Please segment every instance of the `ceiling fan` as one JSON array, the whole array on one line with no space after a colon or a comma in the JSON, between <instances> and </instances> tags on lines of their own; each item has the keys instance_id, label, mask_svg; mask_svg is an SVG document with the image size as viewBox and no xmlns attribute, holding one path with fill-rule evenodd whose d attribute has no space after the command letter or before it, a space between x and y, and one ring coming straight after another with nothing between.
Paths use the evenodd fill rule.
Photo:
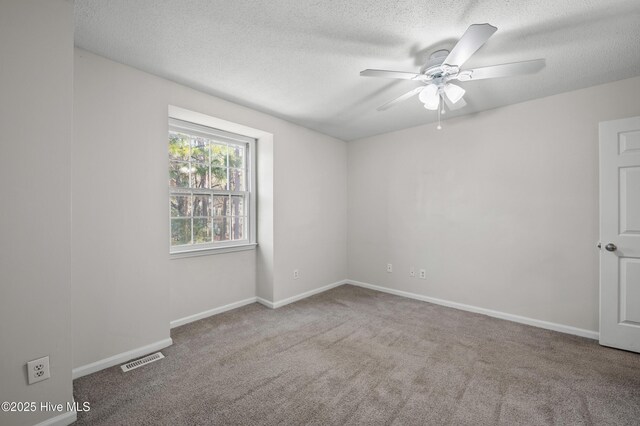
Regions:
<instances>
[{"instance_id":1,"label":"ceiling fan","mask_svg":"<svg viewBox=\"0 0 640 426\"><path fill-rule=\"evenodd\" d=\"M440 113L445 113L445 103L449 110L457 110L467 105L462 96L466 93L463 88L450 82L456 80L462 82L535 73L545 66L545 60L541 59L462 70L462 66L493 34L498 28L486 23L484 24L474 24L469 27L451 51L445 50L439 50L431 54L430 58L420 69L418 73L369 69L360 72L360 76L378 77L419 81L422 85L378 107L379 111L387 109L400 102L417 95L427 110L438 110L438 129L440 129Z\"/></svg>"}]
</instances>

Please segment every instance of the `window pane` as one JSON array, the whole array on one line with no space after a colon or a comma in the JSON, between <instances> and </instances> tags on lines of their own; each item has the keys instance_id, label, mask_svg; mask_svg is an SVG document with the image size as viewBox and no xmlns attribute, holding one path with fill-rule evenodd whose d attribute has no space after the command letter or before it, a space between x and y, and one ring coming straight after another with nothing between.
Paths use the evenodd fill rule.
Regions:
<instances>
[{"instance_id":1,"label":"window pane","mask_svg":"<svg viewBox=\"0 0 640 426\"><path fill-rule=\"evenodd\" d=\"M189 244L191 241L191 219L171 219L171 245L178 245Z\"/></svg>"},{"instance_id":2,"label":"window pane","mask_svg":"<svg viewBox=\"0 0 640 426\"><path fill-rule=\"evenodd\" d=\"M245 191L245 182L244 184L245 175L244 171L239 169L229 169L229 189L232 191Z\"/></svg>"},{"instance_id":3,"label":"window pane","mask_svg":"<svg viewBox=\"0 0 640 426\"><path fill-rule=\"evenodd\" d=\"M245 152L245 148L239 145L229 145L228 151L229 155L229 167L241 168L244 169L245 165L244 166Z\"/></svg>"},{"instance_id":4,"label":"window pane","mask_svg":"<svg viewBox=\"0 0 640 426\"><path fill-rule=\"evenodd\" d=\"M189 187L189 164L185 162L175 162L173 161L169 163L169 186L174 187Z\"/></svg>"},{"instance_id":5,"label":"window pane","mask_svg":"<svg viewBox=\"0 0 640 426\"><path fill-rule=\"evenodd\" d=\"M211 189L216 189L227 190L227 168L212 168L211 185Z\"/></svg>"},{"instance_id":6,"label":"window pane","mask_svg":"<svg viewBox=\"0 0 640 426\"><path fill-rule=\"evenodd\" d=\"M239 143L225 142L226 138L216 136L216 131L209 132L200 126L183 125L179 125L170 120L168 138L168 158L170 213L170 245L179 251L195 249L199 246L207 248L226 245L217 243L240 241L246 242L249 237L249 195L248 165L250 161L250 143Z\"/></svg>"},{"instance_id":7,"label":"window pane","mask_svg":"<svg viewBox=\"0 0 640 426\"><path fill-rule=\"evenodd\" d=\"M229 214L229 196L223 196L213 195L213 216L225 216Z\"/></svg>"},{"instance_id":8,"label":"window pane","mask_svg":"<svg viewBox=\"0 0 640 426\"><path fill-rule=\"evenodd\" d=\"M195 162L204 163L208 163L209 159L209 144L208 140L200 137L191 137L191 161Z\"/></svg>"},{"instance_id":9,"label":"window pane","mask_svg":"<svg viewBox=\"0 0 640 426\"><path fill-rule=\"evenodd\" d=\"M190 138L188 136L174 132L169 132L169 160L182 160L187 161L189 158L189 142Z\"/></svg>"},{"instance_id":10,"label":"window pane","mask_svg":"<svg viewBox=\"0 0 640 426\"><path fill-rule=\"evenodd\" d=\"M191 200L191 196L187 194L185 195L171 195L170 199L171 217L189 217L191 214L191 208L190 204Z\"/></svg>"},{"instance_id":11,"label":"window pane","mask_svg":"<svg viewBox=\"0 0 640 426\"><path fill-rule=\"evenodd\" d=\"M233 216L242 216L246 215L245 210L244 196L231 196L230 203L229 214Z\"/></svg>"},{"instance_id":12,"label":"window pane","mask_svg":"<svg viewBox=\"0 0 640 426\"><path fill-rule=\"evenodd\" d=\"M245 239L246 232L244 227L245 225L245 217L233 217L232 222L231 239L236 240L241 240Z\"/></svg>"},{"instance_id":13,"label":"window pane","mask_svg":"<svg viewBox=\"0 0 640 426\"><path fill-rule=\"evenodd\" d=\"M211 163L212 167L227 167L227 160L228 148L226 144L211 143Z\"/></svg>"},{"instance_id":14,"label":"window pane","mask_svg":"<svg viewBox=\"0 0 640 426\"><path fill-rule=\"evenodd\" d=\"M227 241L231 238L229 237L231 224L231 218L225 217L218 218L213 218L213 233L214 241Z\"/></svg>"},{"instance_id":15,"label":"window pane","mask_svg":"<svg viewBox=\"0 0 640 426\"><path fill-rule=\"evenodd\" d=\"M208 165L201 163L192 163L191 169L192 173L192 184L194 188L209 188L209 169Z\"/></svg>"},{"instance_id":16,"label":"window pane","mask_svg":"<svg viewBox=\"0 0 640 426\"><path fill-rule=\"evenodd\" d=\"M211 216L211 196L207 195L202 195L194 194L193 199L193 217L202 216ZM194 230L195 228L195 222L194 224Z\"/></svg>"},{"instance_id":17,"label":"window pane","mask_svg":"<svg viewBox=\"0 0 640 426\"><path fill-rule=\"evenodd\" d=\"M193 227L194 243L208 243L212 241L212 236L211 223L210 219L193 219Z\"/></svg>"}]
</instances>

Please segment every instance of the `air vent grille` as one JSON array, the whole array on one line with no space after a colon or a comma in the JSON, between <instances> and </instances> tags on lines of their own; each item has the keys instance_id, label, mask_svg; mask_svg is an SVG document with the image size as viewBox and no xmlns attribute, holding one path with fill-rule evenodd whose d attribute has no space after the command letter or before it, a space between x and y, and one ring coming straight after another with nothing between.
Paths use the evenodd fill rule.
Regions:
<instances>
[{"instance_id":1,"label":"air vent grille","mask_svg":"<svg viewBox=\"0 0 640 426\"><path fill-rule=\"evenodd\" d=\"M164 358L164 355L160 352L155 353L136 360L130 362L121 366L122 372L127 372L147 364Z\"/></svg>"}]
</instances>

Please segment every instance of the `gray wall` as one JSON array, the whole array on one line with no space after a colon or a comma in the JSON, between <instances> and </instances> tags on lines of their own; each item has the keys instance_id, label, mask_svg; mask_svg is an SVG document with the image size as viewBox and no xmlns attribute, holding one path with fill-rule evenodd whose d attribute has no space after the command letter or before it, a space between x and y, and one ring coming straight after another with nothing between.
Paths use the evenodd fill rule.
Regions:
<instances>
[{"instance_id":1,"label":"gray wall","mask_svg":"<svg viewBox=\"0 0 640 426\"><path fill-rule=\"evenodd\" d=\"M640 78L634 78L505 107L446 121L440 131L430 124L348 143L349 215L349 279L445 300L590 330L598 329L598 122L640 114ZM409 277L410 266L427 269L427 280ZM386 263L394 264L393 274L385 273Z\"/></svg>"},{"instance_id":2,"label":"gray wall","mask_svg":"<svg viewBox=\"0 0 640 426\"><path fill-rule=\"evenodd\" d=\"M0 123L2 147L0 158L0 178L2 182L2 205L0 222L0 401L46 401L65 404L72 401L70 299L71 267L71 162L73 51L73 3L65 0L39 1L0 1ZM46 355L50 357L50 379L27 386L26 362ZM31 425L61 413L38 412L32 413L0 413L0 425Z\"/></svg>"}]
</instances>

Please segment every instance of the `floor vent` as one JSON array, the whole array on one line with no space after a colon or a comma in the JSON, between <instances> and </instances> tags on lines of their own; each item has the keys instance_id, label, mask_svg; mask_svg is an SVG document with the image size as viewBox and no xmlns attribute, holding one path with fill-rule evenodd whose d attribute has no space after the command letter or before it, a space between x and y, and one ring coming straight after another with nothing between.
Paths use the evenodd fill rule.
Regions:
<instances>
[{"instance_id":1,"label":"floor vent","mask_svg":"<svg viewBox=\"0 0 640 426\"><path fill-rule=\"evenodd\" d=\"M147 364L164 358L164 355L160 352L155 353L139 359L128 363L121 366L122 372L127 372Z\"/></svg>"}]
</instances>

